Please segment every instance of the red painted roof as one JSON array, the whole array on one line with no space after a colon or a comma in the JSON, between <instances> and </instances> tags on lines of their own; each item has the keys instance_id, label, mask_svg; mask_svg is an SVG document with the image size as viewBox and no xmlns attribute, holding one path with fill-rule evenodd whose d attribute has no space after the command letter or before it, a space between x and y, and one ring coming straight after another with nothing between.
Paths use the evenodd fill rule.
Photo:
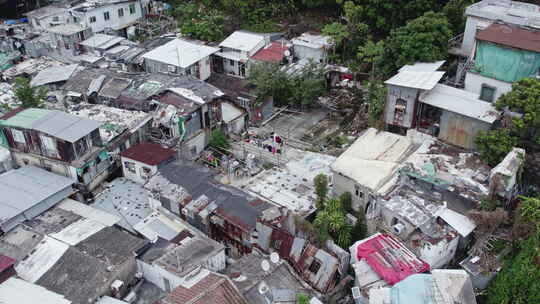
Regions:
<instances>
[{"instance_id":1,"label":"red painted roof","mask_svg":"<svg viewBox=\"0 0 540 304\"><path fill-rule=\"evenodd\" d=\"M357 248L357 260L365 259L369 266L381 277L389 284L393 285L401 281L411 275L425 272L429 270L431 266L419 258L402 244L399 240L392 236L387 234L379 234L361 243Z\"/></svg>"},{"instance_id":2,"label":"red painted roof","mask_svg":"<svg viewBox=\"0 0 540 304\"><path fill-rule=\"evenodd\" d=\"M278 42L273 42L259 51L250 58L252 59L261 61L272 62L280 62L285 58L284 52L290 48Z\"/></svg>"},{"instance_id":3,"label":"red painted roof","mask_svg":"<svg viewBox=\"0 0 540 304\"><path fill-rule=\"evenodd\" d=\"M138 161L152 166L157 165L173 157L176 153L173 149L164 148L157 144L153 143L144 142L131 147L120 154L123 157Z\"/></svg>"},{"instance_id":4,"label":"red painted roof","mask_svg":"<svg viewBox=\"0 0 540 304\"><path fill-rule=\"evenodd\" d=\"M0 254L0 272L2 272L8 269L16 263L16 260L7 256L3 255Z\"/></svg>"},{"instance_id":5,"label":"red painted roof","mask_svg":"<svg viewBox=\"0 0 540 304\"><path fill-rule=\"evenodd\" d=\"M528 29L516 26L505 24L494 23L485 29L479 32L476 36L477 39L511 47L531 51L540 53L540 31L531 29Z\"/></svg>"}]
</instances>

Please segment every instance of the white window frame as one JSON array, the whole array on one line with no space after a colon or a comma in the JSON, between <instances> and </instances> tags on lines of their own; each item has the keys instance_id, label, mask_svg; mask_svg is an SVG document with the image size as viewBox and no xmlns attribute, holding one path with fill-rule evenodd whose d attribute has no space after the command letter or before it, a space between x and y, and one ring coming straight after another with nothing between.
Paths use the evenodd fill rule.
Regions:
<instances>
[{"instance_id":1,"label":"white window frame","mask_svg":"<svg viewBox=\"0 0 540 304\"><path fill-rule=\"evenodd\" d=\"M118 17L120 18L124 16L124 10L123 8L119 8L118 11Z\"/></svg>"},{"instance_id":2,"label":"white window frame","mask_svg":"<svg viewBox=\"0 0 540 304\"><path fill-rule=\"evenodd\" d=\"M135 14L136 12L136 8L135 4L130 4L129 7L130 14Z\"/></svg>"},{"instance_id":3,"label":"white window frame","mask_svg":"<svg viewBox=\"0 0 540 304\"><path fill-rule=\"evenodd\" d=\"M57 150L56 142L51 137L41 134L40 137L40 139L43 145L46 150L56 152Z\"/></svg>"},{"instance_id":4,"label":"white window frame","mask_svg":"<svg viewBox=\"0 0 540 304\"><path fill-rule=\"evenodd\" d=\"M24 132L20 130L14 129L12 129L12 135L15 142L19 143L26 144L26 140L24 134Z\"/></svg>"},{"instance_id":5,"label":"white window frame","mask_svg":"<svg viewBox=\"0 0 540 304\"><path fill-rule=\"evenodd\" d=\"M110 13L107 11L103 13L104 19L106 21L110 20Z\"/></svg>"}]
</instances>

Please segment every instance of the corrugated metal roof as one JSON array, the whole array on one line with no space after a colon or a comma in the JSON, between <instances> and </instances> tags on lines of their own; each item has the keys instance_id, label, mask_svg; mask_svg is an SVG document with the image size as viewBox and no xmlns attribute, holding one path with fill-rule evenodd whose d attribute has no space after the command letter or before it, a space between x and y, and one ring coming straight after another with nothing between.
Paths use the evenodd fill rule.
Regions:
<instances>
[{"instance_id":1,"label":"corrugated metal roof","mask_svg":"<svg viewBox=\"0 0 540 304\"><path fill-rule=\"evenodd\" d=\"M0 303L13 304L35 304L37 300L41 304L71 304L72 302L64 298L64 296L50 291L45 288L38 285L27 282L18 278L13 277L0 284Z\"/></svg>"},{"instance_id":2,"label":"corrugated metal roof","mask_svg":"<svg viewBox=\"0 0 540 304\"><path fill-rule=\"evenodd\" d=\"M66 177L58 175L36 167L30 166L25 166L18 169L9 171L0 176L0 222L7 220L21 213L38 204L47 198L72 185L74 181Z\"/></svg>"},{"instance_id":3,"label":"corrugated metal roof","mask_svg":"<svg viewBox=\"0 0 540 304\"><path fill-rule=\"evenodd\" d=\"M247 52L251 51L264 40L264 37L258 34L242 31L236 31L228 36L224 41L219 44L220 47L230 48Z\"/></svg>"},{"instance_id":4,"label":"corrugated metal roof","mask_svg":"<svg viewBox=\"0 0 540 304\"><path fill-rule=\"evenodd\" d=\"M406 70L395 75L391 78L384 82L386 84L399 86L406 87L415 88L423 90L429 90L433 88L440 80L444 76L445 72L432 72L414 71Z\"/></svg>"},{"instance_id":5,"label":"corrugated metal roof","mask_svg":"<svg viewBox=\"0 0 540 304\"><path fill-rule=\"evenodd\" d=\"M91 219L83 218L69 225L60 231L56 233L50 234L50 236L67 244L74 246L83 241L92 235L100 231L106 227L106 226L97 221Z\"/></svg>"},{"instance_id":6,"label":"corrugated metal roof","mask_svg":"<svg viewBox=\"0 0 540 304\"><path fill-rule=\"evenodd\" d=\"M73 73L74 73L78 66L76 63L72 65L60 66L54 66L41 71L31 80L30 85L33 86L39 86L51 83L65 81L70 78Z\"/></svg>"},{"instance_id":7,"label":"corrugated metal roof","mask_svg":"<svg viewBox=\"0 0 540 304\"><path fill-rule=\"evenodd\" d=\"M68 211L72 212L82 217L94 220L106 226L112 226L120 221L120 217L113 215L103 211L81 203L77 201L67 198L57 205L58 208Z\"/></svg>"},{"instance_id":8,"label":"corrugated metal roof","mask_svg":"<svg viewBox=\"0 0 540 304\"><path fill-rule=\"evenodd\" d=\"M278 42L272 42L272 43L261 49L256 54L251 57L251 59L270 62L282 62L285 56L285 52L289 50L288 46Z\"/></svg>"},{"instance_id":9,"label":"corrugated metal roof","mask_svg":"<svg viewBox=\"0 0 540 304\"><path fill-rule=\"evenodd\" d=\"M476 228L476 224L471 220L467 217L461 214L447 208L445 208L439 216L449 225L457 231L461 236L466 237Z\"/></svg>"},{"instance_id":10,"label":"corrugated metal roof","mask_svg":"<svg viewBox=\"0 0 540 304\"><path fill-rule=\"evenodd\" d=\"M45 133L54 137L70 142L74 142L89 134L100 127L100 123L89 119L83 118L63 112L55 110L50 110L30 108L16 114L6 120L0 121L0 125L30 129Z\"/></svg>"},{"instance_id":11,"label":"corrugated metal roof","mask_svg":"<svg viewBox=\"0 0 540 304\"><path fill-rule=\"evenodd\" d=\"M177 66L182 68L186 68L205 58L210 55L219 51L219 48L212 47L197 43L181 39L175 39L143 55L142 58L156 61L167 64Z\"/></svg>"},{"instance_id":12,"label":"corrugated metal roof","mask_svg":"<svg viewBox=\"0 0 540 304\"><path fill-rule=\"evenodd\" d=\"M43 240L39 243L26 259L20 261L16 268L18 276L28 281L33 283L39 280L49 269L55 265L69 248L69 245L48 236L45 236Z\"/></svg>"},{"instance_id":13,"label":"corrugated metal roof","mask_svg":"<svg viewBox=\"0 0 540 304\"><path fill-rule=\"evenodd\" d=\"M153 166L157 165L174 157L177 154L174 150L162 147L158 144L146 142L144 142L131 147L121 153L122 158L123 157L134 160Z\"/></svg>"},{"instance_id":14,"label":"corrugated metal roof","mask_svg":"<svg viewBox=\"0 0 540 304\"><path fill-rule=\"evenodd\" d=\"M312 34L308 32L304 33L300 36L291 40L294 45L298 45L316 49L324 48L328 48L332 46L331 38L327 36Z\"/></svg>"},{"instance_id":15,"label":"corrugated metal roof","mask_svg":"<svg viewBox=\"0 0 540 304\"><path fill-rule=\"evenodd\" d=\"M490 42L502 45L540 53L540 31L507 24L499 24L495 23L483 30L478 32L476 36L476 39Z\"/></svg>"},{"instance_id":16,"label":"corrugated metal roof","mask_svg":"<svg viewBox=\"0 0 540 304\"><path fill-rule=\"evenodd\" d=\"M81 45L94 48L99 49L105 50L125 40L127 40L126 39L122 37L103 34L95 34L90 38L79 43Z\"/></svg>"},{"instance_id":17,"label":"corrugated metal roof","mask_svg":"<svg viewBox=\"0 0 540 304\"><path fill-rule=\"evenodd\" d=\"M437 84L433 89L424 93L420 97L420 101L433 106L439 108L489 123L493 123L498 118L500 114L491 103L486 102L479 99L479 95L463 90L441 84Z\"/></svg>"},{"instance_id":18,"label":"corrugated metal roof","mask_svg":"<svg viewBox=\"0 0 540 304\"><path fill-rule=\"evenodd\" d=\"M433 62L429 63L423 62L418 62L412 65L406 65L399 69L399 72L434 72L438 70L445 62L444 60L442 61Z\"/></svg>"}]
</instances>

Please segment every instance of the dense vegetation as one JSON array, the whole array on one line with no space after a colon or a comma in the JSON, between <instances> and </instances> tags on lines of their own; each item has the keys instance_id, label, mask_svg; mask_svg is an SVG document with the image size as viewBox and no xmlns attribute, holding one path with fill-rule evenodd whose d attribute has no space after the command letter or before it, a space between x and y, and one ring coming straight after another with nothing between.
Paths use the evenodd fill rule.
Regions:
<instances>
[{"instance_id":1,"label":"dense vegetation","mask_svg":"<svg viewBox=\"0 0 540 304\"><path fill-rule=\"evenodd\" d=\"M23 108L32 108L41 107L44 99L47 95L48 90L44 87L31 87L29 79L22 77L17 77L14 82L14 94L17 99L21 103Z\"/></svg>"}]
</instances>

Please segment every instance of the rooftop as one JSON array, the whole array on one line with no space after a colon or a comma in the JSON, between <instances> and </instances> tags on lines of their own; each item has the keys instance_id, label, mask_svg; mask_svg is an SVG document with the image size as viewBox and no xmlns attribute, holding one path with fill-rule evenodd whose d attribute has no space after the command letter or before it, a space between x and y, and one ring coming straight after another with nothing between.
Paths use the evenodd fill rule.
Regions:
<instances>
[{"instance_id":1,"label":"rooftop","mask_svg":"<svg viewBox=\"0 0 540 304\"><path fill-rule=\"evenodd\" d=\"M65 81L70 78L75 71L78 67L77 63L72 65L56 66L50 67L40 71L35 77L33 77L30 83L31 86L39 86L58 82Z\"/></svg>"},{"instance_id":2,"label":"rooftop","mask_svg":"<svg viewBox=\"0 0 540 304\"><path fill-rule=\"evenodd\" d=\"M386 81L385 84L414 88L424 90L431 90L441 79L444 75L446 73L437 71L445 61L437 61L439 62L427 63L416 63L413 65L406 65L401 68L398 73Z\"/></svg>"},{"instance_id":3,"label":"rooftop","mask_svg":"<svg viewBox=\"0 0 540 304\"><path fill-rule=\"evenodd\" d=\"M403 244L392 235L378 233L368 238L357 242L350 247L351 254L358 262L365 261L367 266L388 284L393 285L403 280L411 275L424 272L429 270L430 266L415 255Z\"/></svg>"},{"instance_id":4,"label":"rooftop","mask_svg":"<svg viewBox=\"0 0 540 304\"><path fill-rule=\"evenodd\" d=\"M37 18L39 19L58 14L67 12L67 10L62 3L57 3L59 4L53 4L42 7L26 13L27 16L31 18Z\"/></svg>"},{"instance_id":5,"label":"rooftop","mask_svg":"<svg viewBox=\"0 0 540 304\"><path fill-rule=\"evenodd\" d=\"M159 144L151 143L147 142L143 142L131 147L120 154L122 157L127 158L144 163L149 165L154 166L158 165L172 158L176 155L176 151L166 148L161 147Z\"/></svg>"},{"instance_id":6,"label":"rooftop","mask_svg":"<svg viewBox=\"0 0 540 304\"><path fill-rule=\"evenodd\" d=\"M83 31L87 30L89 28L77 23L65 23L67 24L55 25L57 26L48 27L47 26L46 31L57 34L62 35L68 36L76 34Z\"/></svg>"},{"instance_id":7,"label":"rooftop","mask_svg":"<svg viewBox=\"0 0 540 304\"><path fill-rule=\"evenodd\" d=\"M499 117L500 113L495 108L493 104L479 99L479 95L474 93L452 87L442 84L436 84L434 88L423 93L420 97L420 101L430 105L475 119L491 124Z\"/></svg>"},{"instance_id":8,"label":"rooftop","mask_svg":"<svg viewBox=\"0 0 540 304\"><path fill-rule=\"evenodd\" d=\"M149 203L150 193L139 184L122 177L112 181L100 195L96 197L95 201L91 206L98 209L121 218L121 221L117 224L121 227L133 233L136 233L133 226L146 218L152 213L152 209Z\"/></svg>"},{"instance_id":9,"label":"rooftop","mask_svg":"<svg viewBox=\"0 0 540 304\"><path fill-rule=\"evenodd\" d=\"M350 178L373 191L377 191L381 187L393 176L397 169L401 164L416 148L412 141L403 136L371 128L363 132L356 141L342 154L337 159L331 166L333 171L340 173Z\"/></svg>"},{"instance_id":10,"label":"rooftop","mask_svg":"<svg viewBox=\"0 0 540 304\"><path fill-rule=\"evenodd\" d=\"M133 130L146 120L150 120L150 114L140 111L133 111L125 110L100 104L79 103L72 106L67 109L68 113L76 117L86 118L101 123L99 130L101 138L107 143L111 141L126 130L135 131Z\"/></svg>"},{"instance_id":11,"label":"rooftop","mask_svg":"<svg viewBox=\"0 0 540 304\"><path fill-rule=\"evenodd\" d=\"M210 55L219 51L219 48L207 46L201 43L182 39L175 39L150 51L142 56L143 58L160 62L171 65L177 66L181 68L186 68L204 59Z\"/></svg>"},{"instance_id":12,"label":"rooftop","mask_svg":"<svg viewBox=\"0 0 540 304\"><path fill-rule=\"evenodd\" d=\"M288 45L278 42L273 42L260 50L250 58L252 59L262 61L271 62L275 62L279 63L283 61L290 47Z\"/></svg>"},{"instance_id":13,"label":"rooftop","mask_svg":"<svg viewBox=\"0 0 540 304\"><path fill-rule=\"evenodd\" d=\"M281 291L286 290L294 292L295 295L299 293L311 294L312 290L305 287L303 282L297 276L291 268L286 262L280 261L277 263L273 263L268 260L270 267L267 272L262 271L261 264L265 259L252 254L245 255L226 268L224 272L234 283L250 304L266 304L265 296L259 292L262 285L268 288L267 296L271 295L273 291Z\"/></svg>"},{"instance_id":14,"label":"rooftop","mask_svg":"<svg viewBox=\"0 0 540 304\"><path fill-rule=\"evenodd\" d=\"M501 20L501 21L518 25L528 25L530 26L538 24L538 13L540 10L540 6L530 3L506 0L484 0L468 6L465 12L466 16L474 16L491 20Z\"/></svg>"},{"instance_id":15,"label":"rooftop","mask_svg":"<svg viewBox=\"0 0 540 304\"><path fill-rule=\"evenodd\" d=\"M248 304L245 300L227 277L217 273L209 272L205 270L201 270L200 277L196 283L185 286L180 285L165 297L161 302L164 304Z\"/></svg>"},{"instance_id":16,"label":"rooftop","mask_svg":"<svg viewBox=\"0 0 540 304\"><path fill-rule=\"evenodd\" d=\"M506 24L495 23L483 30L479 31L476 35L476 39L490 42L509 47L540 53L540 19L539 20L539 28L535 29L529 29L517 26ZM537 14L540 18L540 8Z\"/></svg>"},{"instance_id":17,"label":"rooftop","mask_svg":"<svg viewBox=\"0 0 540 304\"><path fill-rule=\"evenodd\" d=\"M94 34L93 36L88 39L81 42L78 44L85 46L101 50L106 50L123 41L127 39L122 37L103 34L97 33L99 34Z\"/></svg>"},{"instance_id":18,"label":"rooftop","mask_svg":"<svg viewBox=\"0 0 540 304\"><path fill-rule=\"evenodd\" d=\"M0 255L0 273L1 273L6 270L15 265L16 261L16 260L8 256L1 254Z\"/></svg>"},{"instance_id":19,"label":"rooftop","mask_svg":"<svg viewBox=\"0 0 540 304\"><path fill-rule=\"evenodd\" d=\"M38 285L30 283L18 278L13 277L0 284L0 303L13 304L34 304L38 298L41 304L71 304L72 302L64 298L64 295L58 294Z\"/></svg>"},{"instance_id":20,"label":"rooftop","mask_svg":"<svg viewBox=\"0 0 540 304\"><path fill-rule=\"evenodd\" d=\"M293 39L292 40L293 45L298 45L316 49L324 48L328 48L332 47L333 44L330 37L307 32L305 33L304 33L300 36Z\"/></svg>"},{"instance_id":21,"label":"rooftop","mask_svg":"<svg viewBox=\"0 0 540 304\"><path fill-rule=\"evenodd\" d=\"M221 216L238 225L247 231L250 231L255 228L256 220L263 210L270 208L270 204L253 198L237 188L219 183L215 178L217 173L206 167L196 164L177 160L166 165L159 169L159 173L153 176L144 187L148 189L161 192L161 196L172 201L180 202L189 197L195 201L203 195L207 197L209 201L213 201L218 207L216 211Z\"/></svg>"},{"instance_id":22,"label":"rooftop","mask_svg":"<svg viewBox=\"0 0 540 304\"><path fill-rule=\"evenodd\" d=\"M8 171L0 176L0 193L3 193L0 197L0 223L18 215L67 188L71 187L74 181L66 177L58 175L36 167L30 166L24 166L20 168ZM66 197L60 197L60 201Z\"/></svg>"},{"instance_id":23,"label":"rooftop","mask_svg":"<svg viewBox=\"0 0 540 304\"><path fill-rule=\"evenodd\" d=\"M32 129L52 136L72 143L91 133L93 131L99 128L101 124L93 120L82 118L57 110L49 110L33 108L29 108L19 112L8 118L0 117L0 126L4 126L28 129Z\"/></svg>"},{"instance_id":24,"label":"rooftop","mask_svg":"<svg viewBox=\"0 0 540 304\"><path fill-rule=\"evenodd\" d=\"M278 205L288 208L289 210L307 215L315 210L315 197L313 179L319 174L324 174L331 177L330 165L337 159L335 157L317 153L309 152L304 152L301 158L288 161L284 168L274 168L270 170L263 171L244 184L243 189L251 192Z\"/></svg>"},{"instance_id":25,"label":"rooftop","mask_svg":"<svg viewBox=\"0 0 540 304\"><path fill-rule=\"evenodd\" d=\"M229 48L249 52L253 51L259 44L265 40L263 36L258 34L244 31L236 31L228 36L224 41L219 44L220 47Z\"/></svg>"}]
</instances>

